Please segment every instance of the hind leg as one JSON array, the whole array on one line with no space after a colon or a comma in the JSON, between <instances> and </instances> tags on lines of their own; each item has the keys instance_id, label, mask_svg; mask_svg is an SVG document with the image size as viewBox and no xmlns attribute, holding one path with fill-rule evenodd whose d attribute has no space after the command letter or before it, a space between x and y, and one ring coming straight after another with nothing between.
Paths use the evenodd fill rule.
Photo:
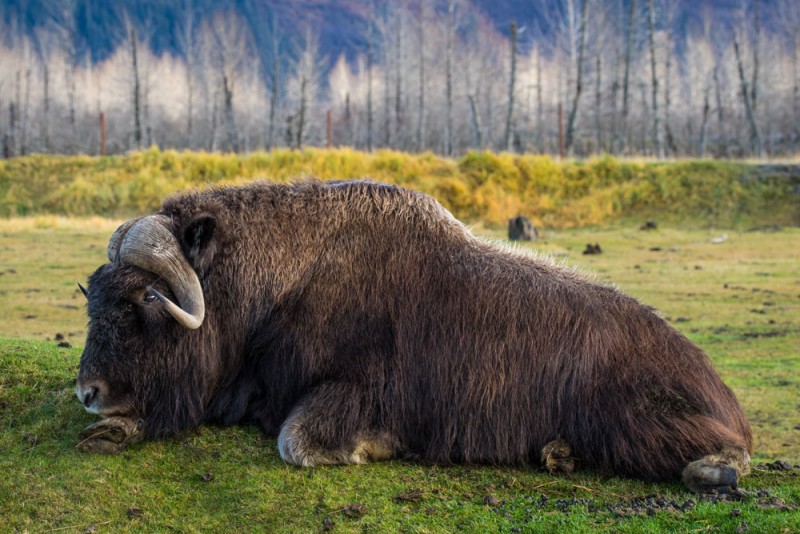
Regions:
<instances>
[{"instance_id":1,"label":"hind leg","mask_svg":"<svg viewBox=\"0 0 800 534\"><path fill-rule=\"evenodd\" d=\"M371 413L364 407L366 393L357 386L344 383L329 383L320 386L298 403L282 425L278 438L278 448L282 459L288 463L305 467L323 464L361 464L395 457L396 446L390 435L386 432L370 428Z\"/></svg>"},{"instance_id":2,"label":"hind leg","mask_svg":"<svg viewBox=\"0 0 800 534\"><path fill-rule=\"evenodd\" d=\"M682 479L685 485L691 490L698 493L707 493L715 491L721 494L738 490L738 482L741 477L749 473L750 469L750 456L747 450L739 448L725 448L720 453L707 455L699 460L692 462L683 470Z\"/></svg>"}]
</instances>

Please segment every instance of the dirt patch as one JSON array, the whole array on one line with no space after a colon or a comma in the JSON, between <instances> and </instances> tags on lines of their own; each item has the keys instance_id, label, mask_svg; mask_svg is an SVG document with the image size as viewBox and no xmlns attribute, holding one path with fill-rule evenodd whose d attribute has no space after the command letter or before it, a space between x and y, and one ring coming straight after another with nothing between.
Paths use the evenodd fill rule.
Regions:
<instances>
[{"instance_id":1,"label":"dirt patch","mask_svg":"<svg viewBox=\"0 0 800 534\"><path fill-rule=\"evenodd\" d=\"M782 337L788 335L789 332L785 330L773 330L775 331L761 332L746 332L742 334L742 339L753 338L765 338Z\"/></svg>"},{"instance_id":2,"label":"dirt patch","mask_svg":"<svg viewBox=\"0 0 800 534\"><path fill-rule=\"evenodd\" d=\"M339 510L343 515L349 518L359 518L363 516L367 513L367 508L365 505L358 503L354 503L341 507Z\"/></svg>"},{"instance_id":3,"label":"dirt patch","mask_svg":"<svg viewBox=\"0 0 800 534\"><path fill-rule=\"evenodd\" d=\"M397 503L412 502L416 503L420 502L423 498L423 491L419 489L412 489L396 496L393 500Z\"/></svg>"}]
</instances>

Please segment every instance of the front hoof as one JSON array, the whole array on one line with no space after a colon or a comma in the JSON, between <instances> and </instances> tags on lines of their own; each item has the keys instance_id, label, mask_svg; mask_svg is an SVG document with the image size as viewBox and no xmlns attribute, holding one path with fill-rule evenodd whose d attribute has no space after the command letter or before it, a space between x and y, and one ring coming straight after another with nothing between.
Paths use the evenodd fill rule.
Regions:
<instances>
[{"instance_id":1,"label":"front hoof","mask_svg":"<svg viewBox=\"0 0 800 534\"><path fill-rule=\"evenodd\" d=\"M138 441L142 438L141 427L141 421L134 421L128 418L120 417L109 417L86 427L78 435L79 442L77 446L81 451L105 454L113 454L118 453L125 449L127 445Z\"/></svg>"}]
</instances>

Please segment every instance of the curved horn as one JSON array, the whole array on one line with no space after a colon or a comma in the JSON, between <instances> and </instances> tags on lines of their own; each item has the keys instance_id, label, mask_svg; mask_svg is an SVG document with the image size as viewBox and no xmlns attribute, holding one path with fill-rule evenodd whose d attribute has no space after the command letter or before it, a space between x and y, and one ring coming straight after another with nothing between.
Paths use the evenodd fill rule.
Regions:
<instances>
[{"instance_id":1,"label":"curved horn","mask_svg":"<svg viewBox=\"0 0 800 534\"><path fill-rule=\"evenodd\" d=\"M142 219L142 217L137 217L126 222L119 226L112 235L109 241L107 249L107 256L110 262L115 263L119 255L119 249L123 239L132 226Z\"/></svg>"},{"instance_id":2,"label":"curved horn","mask_svg":"<svg viewBox=\"0 0 800 534\"><path fill-rule=\"evenodd\" d=\"M190 329L199 328L204 320L205 311L204 298L198 277L186 259L176 238L167 228L171 218L162 215L153 215L132 220L120 226L110 239L108 251L109 259L138 267L154 273L163 278L177 298L179 306L152 288L148 288L163 304L168 312L183 326Z\"/></svg>"}]
</instances>

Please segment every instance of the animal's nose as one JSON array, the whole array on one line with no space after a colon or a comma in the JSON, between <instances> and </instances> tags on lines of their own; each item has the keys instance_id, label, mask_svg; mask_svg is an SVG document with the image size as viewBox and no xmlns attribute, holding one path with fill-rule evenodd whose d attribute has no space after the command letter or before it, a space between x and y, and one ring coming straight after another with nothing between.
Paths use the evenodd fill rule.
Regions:
<instances>
[{"instance_id":1,"label":"animal's nose","mask_svg":"<svg viewBox=\"0 0 800 534\"><path fill-rule=\"evenodd\" d=\"M82 397L82 401L85 406L91 405L95 398L99 389L93 386L89 387L84 389L81 393Z\"/></svg>"},{"instance_id":2,"label":"animal's nose","mask_svg":"<svg viewBox=\"0 0 800 534\"><path fill-rule=\"evenodd\" d=\"M76 395L87 410L92 411L94 407L96 410L96 405L99 400L100 392L100 385L96 382L91 382L83 383L79 382L76 387Z\"/></svg>"}]
</instances>

